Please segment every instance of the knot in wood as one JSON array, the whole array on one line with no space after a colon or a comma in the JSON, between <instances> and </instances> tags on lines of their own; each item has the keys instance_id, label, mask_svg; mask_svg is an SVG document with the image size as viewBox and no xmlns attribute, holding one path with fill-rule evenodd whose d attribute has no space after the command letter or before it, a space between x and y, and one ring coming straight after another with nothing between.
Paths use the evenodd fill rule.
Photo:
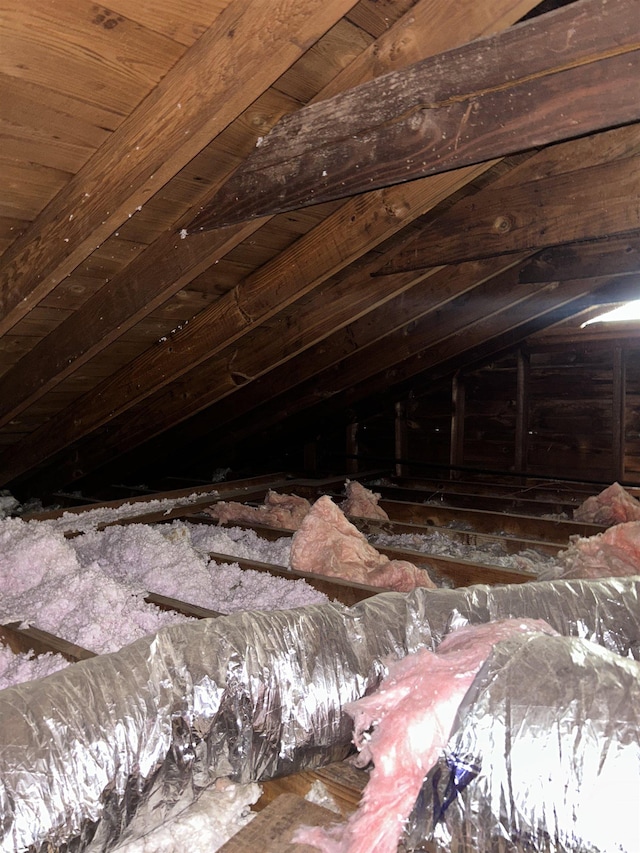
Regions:
<instances>
[{"instance_id":1,"label":"knot in wood","mask_svg":"<svg viewBox=\"0 0 640 853\"><path fill-rule=\"evenodd\" d=\"M498 215L494 221L493 226L494 231L500 234L505 234L512 230L513 225L513 221L509 216L503 215Z\"/></svg>"}]
</instances>

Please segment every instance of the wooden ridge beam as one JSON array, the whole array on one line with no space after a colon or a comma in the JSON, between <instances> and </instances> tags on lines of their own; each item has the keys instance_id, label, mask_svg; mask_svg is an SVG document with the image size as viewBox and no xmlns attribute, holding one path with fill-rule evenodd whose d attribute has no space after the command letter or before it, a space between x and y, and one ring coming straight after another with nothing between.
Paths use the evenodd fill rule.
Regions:
<instances>
[{"instance_id":1,"label":"wooden ridge beam","mask_svg":"<svg viewBox=\"0 0 640 853\"><path fill-rule=\"evenodd\" d=\"M635 87L640 71L640 3L636 0L580 0L570 5L512 27L504 33L466 45L392 73L282 119L226 185L194 220L188 230L196 232L388 186L640 119L640 106Z\"/></svg>"},{"instance_id":2,"label":"wooden ridge beam","mask_svg":"<svg viewBox=\"0 0 640 853\"><path fill-rule=\"evenodd\" d=\"M205 235L203 239L179 240L176 232L163 235L40 344L0 381L0 424L6 423L105 347L160 303L184 286L264 223L255 223L228 230L213 238ZM317 97L327 97L399 65L409 63L449 46L457 39L471 38L507 26L535 5L534 0L498 0L489 5L467 2L459 4L455 11L456 26L433 31L428 21L446 19L451 23L452 10L446 0L421 0L395 25L334 78ZM235 332L242 332L249 316L254 321L257 309L244 305L246 287L242 286L222 298L203 318L211 327L221 329L221 339L232 340ZM366 221L368 216L385 216L411 206L410 198L377 195L368 206L359 204L344 210L343 234L354 217ZM174 365L177 361L173 337L154 349L153 357L141 357L141 372L148 376L158 360ZM350 233L350 248L357 247L358 231ZM460 186L459 179L454 177L449 192ZM434 205L440 199L440 190L434 186ZM353 260L353 255L345 253L343 266ZM366 242L355 255L368 251ZM306 270L297 268L300 282ZM240 313L244 306L250 312L246 317ZM120 373L115 386L123 387ZM212 340L212 352L220 344ZM318 283L312 275L311 288ZM296 263L293 249L290 263ZM477 173L471 170L469 180Z\"/></svg>"},{"instance_id":3,"label":"wooden ridge beam","mask_svg":"<svg viewBox=\"0 0 640 853\"><path fill-rule=\"evenodd\" d=\"M640 154L628 158L595 165L513 186L496 188L486 187L472 198L461 201L430 226L426 227L409 247L380 269L380 275L512 252L542 249L560 244L625 235L636 240L640 225ZM634 264L633 252L626 260L618 259L618 265Z\"/></svg>"},{"instance_id":4,"label":"wooden ridge beam","mask_svg":"<svg viewBox=\"0 0 640 853\"><path fill-rule=\"evenodd\" d=\"M233 0L128 118L121 125L16 242L8 249L0 275L0 335L8 330L185 165L286 70L311 45L356 4L356 0L275 0L266 7L262 0Z\"/></svg>"}]
</instances>

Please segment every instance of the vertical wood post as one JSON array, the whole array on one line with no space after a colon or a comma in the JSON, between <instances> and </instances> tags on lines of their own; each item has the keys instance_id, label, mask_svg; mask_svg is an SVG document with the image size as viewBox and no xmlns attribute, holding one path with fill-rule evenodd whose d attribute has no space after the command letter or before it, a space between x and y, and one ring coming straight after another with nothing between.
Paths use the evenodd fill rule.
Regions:
<instances>
[{"instance_id":1,"label":"vertical wood post","mask_svg":"<svg viewBox=\"0 0 640 853\"><path fill-rule=\"evenodd\" d=\"M621 344L615 344L613 354L612 434L612 456L613 480L623 481L625 473L625 421L626 399L626 365L625 350Z\"/></svg>"},{"instance_id":2,"label":"vertical wood post","mask_svg":"<svg viewBox=\"0 0 640 853\"><path fill-rule=\"evenodd\" d=\"M529 398L530 360L529 353L522 348L518 348L517 359L516 415L515 456L514 465L516 472L526 473L527 469L529 425Z\"/></svg>"},{"instance_id":3,"label":"vertical wood post","mask_svg":"<svg viewBox=\"0 0 640 853\"><path fill-rule=\"evenodd\" d=\"M303 452L304 457L303 462L305 473L308 475L316 475L318 471L317 446L317 440L305 442Z\"/></svg>"},{"instance_id":4,"label":"vertical wood post","mask_svg":"<svg viewBox=\"0 0 640 853\"><path fill-rule=\"evenodd\" d=\"M358 458L357 460L358 448L357 434L358 428L358 421L347 424L346 430L346 472L354 474L358 472Z\"/></svg>"},{"instance_id":5,"label":"vertical wood post","mask_svg":"<svg viewBox=\"0 0 640 853\"><path fill-rule=\"evenodd\" d=\"M406 463L402 461L408 459L408 439L406 411L406 401L399 401L395 403L395 447L394 451L395 465L395 476L400 477L408 475Z\"/></svg>"},{"instance_id":6,"label":"vertical wood post","mask_svg":"<svg viewBox=\"0 0 640 853\"><path fill-rule=\"evenodd\" d=\"M465 388L464 379L459 371L454 374L452 381L452 404L451 427L450 458L450 479L458 479L461 473L456 467L462 466L464 453L464 431L465 409Z\"/></svg>"}]
</instances>

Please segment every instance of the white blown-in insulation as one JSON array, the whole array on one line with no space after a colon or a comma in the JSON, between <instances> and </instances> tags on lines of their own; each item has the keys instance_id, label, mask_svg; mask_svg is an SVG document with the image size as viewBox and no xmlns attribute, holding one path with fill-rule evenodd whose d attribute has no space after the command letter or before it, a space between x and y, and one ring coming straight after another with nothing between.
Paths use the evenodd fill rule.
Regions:
<instances>
[{"instance_id":1,"label":"white blown-in insulation","mask_svg":"<svg viewBox=\"0 0 640 853\"><path fill-rule=\"evenodd\" d=\"M15 654L12 650L7 647L0 645L0 690L18 684L47 676L67 666L70 662L61 655L49 653L35 657L32 652Z\"/></svg>"},{"instance_id":2,"label":"white blown-in insulation","mask_svg":"<svg viewBox=\"0 0 640 853\"><path fill-rule=\"evenodd\" d=\"M254 533L236 528L224 532L211 526L177 522L165 525L128 524L98 530L94 527L105 519L99 511L91 526L85 518L80 526L88 532L67 540L64 536L64 526L55 521L25 521L19 518L0 519L0 580L4 594L0 602L0 623L19 622L37 627L99 654L115 651L140 637L189 618L177 613L162 610L144 601L145 594L153 592L224 613L246 610L288 609L329 600L302 580L290 580L211 561L207 552L215 550L256 560L287 565L289 539L266 543ZM36 662L15 663L3 686L45 674ZM29 676L31 666L37 674Z\"/></svg>"}]
</instances>

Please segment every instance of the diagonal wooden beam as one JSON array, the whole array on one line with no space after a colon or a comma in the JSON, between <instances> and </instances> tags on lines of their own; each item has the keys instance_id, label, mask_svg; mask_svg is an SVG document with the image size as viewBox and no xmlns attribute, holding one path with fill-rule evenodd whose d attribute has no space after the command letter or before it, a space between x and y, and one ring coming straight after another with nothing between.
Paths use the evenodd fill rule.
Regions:
<instances>
[{"instance_id":1,"label":"diagonal wooden beam","mask_svg":"<svg viewBox=\"0 0 640 853\"><path fill-rule=\"evenodd\" d=\"M521 258L513 255L425 271L429 279L423 282L421 278L386 277L387 292L371 281L368 306L362 297L362 273L374 275L384 263L384 255L366 263L358 263L358 268L328 291L326 284L318 299L307 303L296 302L290 316L278 315L269 323L250 332L242 338L241 345L228 348L199 366L196 373L187 374L165 394L166 404L160 404L160 391L148 402L155 410L167 413L173 409L169 400L172 393L184 401L184 416L211 404L234 392L232 407L241 414L262 403L260 387L268 386L267 395L273 396L314 373L332 364L333 353L340 353L339 358L388 334L395 328L418 318L502 271L520 262ZM598 139L564 143L530 157L492 184L506 187L519 182L524 177L556 173L575 161L597 164L608 157L622 157L640 143L640 135L624 129L599 135ZM338 309L345 294L352 294L351 310L341 315ZM384 245L384 251L392 254L401 248L397 239ZM227 405L214 409L213 417L224 422ZM324 337L313 346L313 336L320 334ZM267 372L265 381L250 381ZM403 244L412 239L410 233L402 237ZM357 314L366 309L367 313L358 321ZM606 269L589 275L608 274ZM283 339L281 329L288 330ZM282 363L281 369L271 369ZM238 387L249 381L248 387ZM383 307L377 308L378 299Z\"/></svg>"},{"instance_id":2,"label":"diagonal wooden beam","mask_svg":"<svg viewBox=\"0 0 640 853\"><path fill-rule=\"evenodd\" d=\"M614 275L632 275L640 273L640 230L634 234L619 238L613 237L591 242L566 244L543 250L523 266L520 273L520 281L525 282L577 279L593 276Z\"/></svg>"},{"instance_id":3,"label":"diagonal wooden beam","mask_svg":"<svg viewBox=\"0 0 640 853\"><path fill-rule=\"evenodd\" d=\"M220 430L213 430L206 436L209 447L223 449L279 424L294 428L302 418L316 424L341 412L357 409L366 401L368 412L380 411L384 405L414 387L416 378L432 383L450 375L454 370L513 346L531 334L583 310L588 303L588 295L598 282L590 280L585 282L571 281L561 290L549 286L530 293L527 299L515 301L489 317L475 318L465 326L465 332L448 337L444 347L430 343L401 362L392 359L377 372L366 372L362 364L358 380L352 373L353 385L341 385L338 371L331 371L326 380L321 376L265 403L253 411L252 418L237 419Z\"/></svg>"},{"instance_id":4,"label":"diagonal wooden beam","mask_svg":"<svg viewBox=\"0 0 640 853\"><path fill-rule=\"evenodd\" d=\"M470 170L460 170L451 176L435 176L412 183L410 187L377 191L362 199L350 200L293 245L195 317L165 341L161 341L56 416L56 431L51 430L46 423L20 443L24 453L15 445L0 457L0 481L13 478L23 471L104 424L239 339L243 335L313 289L445 198L453 189L452 176L461 187L475 176ZM479 172L486 167L472 167Z\"/></svg>"},{"instance_id":5,"label":"diagonal wooden beam","mask_svg":"<svg viewBox=\"0 0 640 853\"><path fill-rule=\"evenodd\" d=\"M263 223L254 222L248 225L227 229L214 237L206 235L182 241L173 233L163 235L26 356L0 380L0 425L8 422L109 344L130 327L194 278ZM444 49L460 39L469 39L507 26L535 5L535 0L496 0L490 4L478 4L473 1L457 4L454 11L446 0L422 0L383 36L334 78L317 97L322 98L395 67L415 61L433 52ZM378 195L345 211L345 215L386 216L385 195ZM236 293L221 304L218 314L235 309ZM341 238L353 249L359 236L342 231ZM459 175L450 178L452 190L459 186ZM431 24L438 21L447 22L446 27L432 29ZM163 349L171 354L171 363L176 361L170 346ZM217 344L212 340L213 352Z\"/></svg>"},{"instance_id":6,"label":"diagonal wooden beam","mask_svg":"<svg viewBox=\"0 0 640 853\"><path fill-rule=\"evenodd\" d=\"M214 23L183 56L135 111L121 125L6 253L0 273L0 334L7 331L186 164L287 69L311 45L356 4L357 0L274 0L267 5L261 0L234 0L220 14Z\"/></svg>"},{"instance_id":7,"label":"diagonal wooden beam","mask_svg":"<svg viewBox=\"0 0 640 853\"><path fill-rule=\"evenodd\" d=\"M322 103L310 106L281 120L239 170L188 228L194 232L344 197L474 163L640 119L640 100L637 96L637 80L640 73L640 0L580 0L570 5L521 24L491 38L472 43L389 74Z\"/></svg>"},{"instance_id":8,"label":"diagonal wooden beam","mask_svg":"<svg viewBox=\"0 0 640 853\"><path fill-rule=\"evenodd\" d=\"M381 274L431 267L436 264L454 263L473 258L526 250L537 250L563 243L637 234L640 227L640 154L628 158L595 165L509 187L486 187L472 198L462 200L431 225L424 228L414 242L379 270Z\"/></svg>"},{"instance_id":9,"label":"diagonal wooden beam","mask_svg":"<svg viewBox=\"0 0 640 853\"><path fill-rule=\"evenodd\" d=\"M332 260L326 249L328 233L338 233L355 240L360 227L372 246L378 243L379 228L388 227L387 236L399 230L401 223L387 221L391 211L399 209L406 189L417 189L423 182L414 182L404 188L394 188L399 195L387 195L368 213L363 199L354 199L334 214L332 222L324 223L246 281L166 342L155 347L99 387L99 396L94 391L57 416L57 431L52 431L44 426L6 452L0 459L0 480L6 482L116 417L135 406L144 422L151 424L142 401L152 394L162 394L161 388L211 358L266 319L262 290L277 286L280 308L295 301L302 294L298 282L313 279L305 293L328 277L318 266L318 257L326 263ZM584 163L599 163L610 157L623 157L639 143L632 127L602 134L598 138L568 142L540 152L503 176L496 182L503 186L540 174L555 174L577 159ZM166 392L170 399L174 389L187 410L198 397L185 386L175 385ZM453 174L424 179L424 186L433 194L434 187L428 188L429 182L450 181ZM331 251L340 252L346 250L331 242ZM386 209L386 220L380 221L379 210ZM358 220L358 228L353 231L352 216ZM339 269L345 264L340 260L331 270ZM414 216L405 209L404 213L410 221ZM410 207L414 207L419 199L415 196Z\"/></svg>"}]
</instances>

